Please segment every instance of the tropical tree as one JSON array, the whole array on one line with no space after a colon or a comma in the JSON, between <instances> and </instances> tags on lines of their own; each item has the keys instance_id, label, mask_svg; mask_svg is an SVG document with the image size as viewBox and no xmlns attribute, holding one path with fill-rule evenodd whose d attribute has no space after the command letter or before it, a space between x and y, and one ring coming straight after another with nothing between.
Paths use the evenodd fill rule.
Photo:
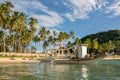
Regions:
<instances>
[{"instance_id":1,"label":"tropical tree","mask_svg":"<svg viewBox=\"0 0 120 80\"><path fill-rule=\"evenodd\" d=\"M72 46L72 45L71 41L68 41L67 46L66 44L67 48L73 47Z\"/></svg>"},{"instance_id":2,"label":"tropical tree","mask_svg":"<svg viewBox=\"0 0 120 80\"><path fill-rule=\"evenodd\" d=\"M33 46L31 48L32 53L35 53L36 52L36 48L37 47Z\"/></svg>"},{"instance_id":3,"label":"tropical tree","mask_svg":"<svg viewBox=\"0 0 120 80\"><path fill-rule=\"evenodd\" d=\"M14 6L10 3L12 2L6 1L4 3L0 4L0 24L2 27L4 34L2 35L4 35L3 39L4 45L4 52L6 52L6 47L5 49L6 45L5 42L6 44L6 30L8 26L9 22L9 16L11 12L11 8Z\"/></svg>"},{"instance_id":4,"label":"tropical tree","mask_svg":"<svg viewBox=\"0 0 120 80\"><path fill-rule=\"evenodd\" d=\"M22 32L26 31L26 17L25 13L21 12L19 18L19 24L20 22L19 27L20 27L19 30L19 42L18 40L19 45L18 43L20 49L18 49L19 51L19 53L20 51L22 55L22 40L23 42L22 36Z\"/></svg>"},{"instance_id":5,"label":"tropical tree","mask_svg":"<svg viewBox=\"0 0 120 80\"><path fill-rule=\"evenodd\" d=\"M35 27L38 22L36 21L38 20L32 17L29 18L30 22L29 22L31 34L30 38L31 38L30 48L31 50L32 41L32 37L33 37L36 30L36 28Z\"/></svg>"},{"instance_id":6,"label":"tropical tree","mask_svg":"<svg viewBox=\"0 0 120 80\"><path fill-rule=\"evenodd\" d=\"M60 32L58 36L58 42L59 40L61 47L62 45L62 41L66 40L70 38L69 35L65 32Z\"/></svg>"},{"instance_id":7,"label":"tropical tree","mask_svg":"<svg viewBox=\"0 0 120 80\"><path fill-rule=\"evenodd\" d=\"M36 35L33 39L33 41L35 42L36 50L37 48L36 44L39 42L40 42L40 38ZM35 51L35 53L36 53L36 52Z\"/></svg>"},{"instance_id":8,"label":"tropical tree","mask_svg":"<svg viewBox=\"0 0 120 80\"><path fill-rule=\"evenodd\" d=\"M103 52L103 47L100 43L98 47L98 52L101 53Z\"/></svg>"},{"instance_id":9,"label":"tropical tree","mask_svg":"<svg viewBox=\"0 0 120 80\"><path fill-rule=\"evenodd\" d=\"M0 30L0 52L4 51L3 50L3 40L2 39L3 35L3 31Z\"/></svg>"},{"instance_id":10,"label":"tropical tree","mask_svg":"<svg viewBox=\"0 0 120 80\"><path fill-rule=\"evenodd\" d=\"M20 17L20 12L16 12L16 11L12 13L10 17L10 23L9 28L9 32L13 39L11 43L12 43L11 46L13 46L13 51L16 52L17 52L17 41L18 37L16 36L19 36L15 34L18 34L17 31L18 33L17 29L18 31L17 27L18 29L19 25L20 20L19 22L20 18L19 15Z\"/></svg>"},{"instance_id":11,"label":"tropical tree","mask_svg":"<svg viewBox=\"0 0 120 80\"><path fill-rule=\"evenodd\" d=\"M92 47L92 43L90 38L88 38L82 43L87 44L87 46L88 50L87 48L88 53L89 53L93 52L91 51Z\"/></svg>"},{"instance_id":12,"label":"tropical tree","mask_svg":"<svg viewBox=\"0 0 120 80\"><path fill-rule=\"evenodd\" d=\"M54 44L54 40L53 36L49 36L48 41L52 46Z\"/></svg>"},{"instance_id":13,"label":"tropical tree","mask_svg":"<svg viewBox=\"0 0 120 80\"><path fill-rule=\"evenodd\" d=\"M69 35L70 38L74 38L74 32L72 30Z\"/></svg>"},{"instance_id":14,"label":"tropical tree","mask_svg":"<svg viewBox=\"0 0 120 80\"><path fill-rule=\"evenodd\" d=\"M55 31L53 31L53 37L54 35L53 40L54 50L55 48L55 47L57 41L57 37L56 39L57 36L57 32Z\"/></svg>"},{"instance_id":15,"label":"tropical tree","mask_svg":"<svg viewBox=\"0 0 120 80\"><path fill-rule=\"evenodd\" d=\"M20 34L22 34L21 39L22 43L23 51L25 51L25 49L29 44L31 40L30 35L31 37L31 33L28 29L24 29L24 31Z\"/></svg>"},{"instance_id":16,"label":"tropical tree","mask_svg":"<svg viewBox=\"0 0 120 80\"><path fill-rule=\"evenodd\" d=\"M39 31L40 37L40 38L43 42L43 52L44 50L45 46L44 48L44 43L46 43L47 34L48 36L50 33L51 32L44 27L41 27Z\"/></svg>"},{"instance_id":17,"label":"tropical tree","mask_svg":"<svg viewBox=\"0 0 120 80\"><path fill-rule=\"evenodd\" d=\"M108 46L109 44L109 49L110 51L114 51L115 47L115 44L110 40L109 39Z\"/></svg>"},{"instance_id":18,"label":"tropical tree","mask_svg":"<svg viewBox=\"0 0 120 80\"><path fill-rule=\"evenodd\" d=\"M96 37L92 42L92 47L94 53L95 51L95 54L98 48L98 39Z\"/></svg>"},{"instance_id":19,"label":"tropical tree","mask_svg":"<svg viewBox=\"0 0 120 80\"><path fill-rule=\"evenodd\" d=\"M81 40L77 37L75 40L75 45L77 45L81 43Z\"/></svg>"},{"instance_id":20,"label":"tropical tree","mask_svg":"<svg viewBox=\"0 0 120 80\"><path fill-rule=\"evenodd\" d=\"M48 44L49 46L48 41L44 41L43 46L46 51L47 49Z\"/></svg>"}]
</instances>

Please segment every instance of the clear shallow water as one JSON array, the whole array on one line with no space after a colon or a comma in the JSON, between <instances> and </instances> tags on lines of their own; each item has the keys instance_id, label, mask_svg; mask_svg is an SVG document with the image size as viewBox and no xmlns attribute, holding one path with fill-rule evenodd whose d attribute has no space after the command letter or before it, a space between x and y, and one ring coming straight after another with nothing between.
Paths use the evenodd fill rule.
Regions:
<instances>
[{"instance_id":1,"label":"clear shallow water","mask_svg":"<svg viewBox=\"0 0 120 80\"><path fill-rule=\"evenodd\" d=\"M81 62L83 63L75 64L53 64L37 63L15 64L0 64L0 80L120 80L120 63L119 59L117 62L117 60L111 61L102 61L96 60L98 61Z\"/></svg>"}]
</instances>

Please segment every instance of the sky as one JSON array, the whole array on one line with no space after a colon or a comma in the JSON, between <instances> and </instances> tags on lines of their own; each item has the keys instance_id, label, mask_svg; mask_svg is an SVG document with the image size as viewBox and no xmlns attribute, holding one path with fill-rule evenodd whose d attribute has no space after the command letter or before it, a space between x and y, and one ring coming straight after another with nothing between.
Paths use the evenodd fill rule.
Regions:
<instances>
[{"instance_id":1,"label":"sky","mask_svg":"<svg viewBox=\"0 0 120 80\"><path fill-rule=\"evenodd\" d=\"M90 34L96 33L101 31L105 31L113 29L120 29L120 0L9 0L7 1L11 1L14 6L14 10L22 12L22 11L26 13L29 16L35 17L38 21L39 22L37 26L37 27L41 27L44 26L52 31L53 30L60 31L64 31L68 33L71 31L74 31L76 37L77 37L81 38ZM4 0L0 0L0 3L6 1Z\"/></svg>"}]
</instances>

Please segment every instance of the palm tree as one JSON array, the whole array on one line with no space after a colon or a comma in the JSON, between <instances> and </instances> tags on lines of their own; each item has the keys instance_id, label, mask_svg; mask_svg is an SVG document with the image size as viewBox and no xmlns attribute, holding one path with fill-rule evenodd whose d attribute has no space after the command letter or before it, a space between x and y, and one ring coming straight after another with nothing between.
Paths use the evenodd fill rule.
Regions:
<instances>
[{"instance_id":1,"label":"palm tree","mask_svg":"<svg viewBox=\"0 0 120 80\"><path fill-rule=\"evenodd\" d=\"M43 46L46 51L47 49L48 44L49 46L48 41L44 41Z\"/></svg>"},{"instance_id":2,"label":"palm tree","mask_svg":"<svg viewBox=\"0 0 120 80\"><path fill-rule=\"evenodd\" d=\"M56 35L57 37L57 32L55 31L53 31L53 36L54 36L53 40L54 50L55 48L56 42L57 40Z\"/></svg>"},{"instance_id":3,"label":"palm tree","mask_svg":"<svg viewBox=\"0 0 120 80\"><path fill-rule=\"evenodd\" d=\"M69 35L71 37L69 38L74 38L74 32L72 30Z\"/></svg>"},{"instance_id":4,"label":"palm tree","mask_svg":"<svg viewBox=\"0 0 120 80\"><path fill-rule=\"evenodd\" d=\"M54 40L53 36L49 36L48 41L52 46L54 44Z\"/></svg>"},{"instance_id":5,"label":"palm tree","mask_svg":"<svg viewBox=\"0 0 120 80\"><path fill-rule=\"evenodd\" d=\"M40 40L40 38L36 35L33 39L33 40L35 43L36 48L37 50L36 42L37 44ZM35 53L36 53L36 52L35 51Z\"/></svg>"},{"instance_id":6,"label":"palm tree","mask_svg":"<svg viewBox=\"0 0 120 80\"><path fill-rule=\"evenodd\" d=\"M4 18L5 17L4 12L4 4L2 4L4 3L0 4L0 28L3 24Z\"/></svg>"},{"instance_id":7,"label":"palm tree","mask_svg":"<svg viewBox=\"0 0 120 80\"><path fill-rule=\"evenodd\" d=\"M89 53L91 53L92 45L91 39L89 38L88 38L82 43L87 44L88 52Z\"/></svg>"},{"instance_id":8,"label":"palm tree","mask_svg":"<svg viewBox=\"0 0 120 80\"><path fill-rule=\"evenodd\" d=\"M36 21L38 20L32 17L29 18L30 22L29 22L31 34L30 38L31 38L30 48L31 50L32 41L33 36L34 38L34 32L35 34L36 28L35 27L38 22ZM30 52L31 52L31 51L30 50Z\"/></svg>"},{"instance_id":9,"label":"palm tree","mask_svg":"<svg viewBox=\"0 0 120 80\"><path fill-rule=\"evenodd\" d=\"M12 2L6 1L5 2L0 4L0 25L7 25L6 23L8 23L5 21L9 21L7 19L7 16L8 18L11 12L11 8L14 6L10 3ZM4 26L4 27L5 27L6 26Z\"/></svg>"},{"instance_id":10,"label":"palm tree","mask_svg":"<svg viewBox=\"0 0 120 80\"><path fill-rule=\"evenodd\" d=\"M49 33L51 32L44 27L41 27L39 32L41 40L43 41L43 43L45 43L47 36L47 35L51 34ZM43 50L44 52L44 48L43 46ZM43 45L44 45L44 44L43 44Z\"/></svg>"},{"instance_id":11,"label":"palm tree","mask_svg":"<svg viewBox=\"0 0 120 80\"><path fill-rule=\"evenodd\" d=\"M31 48L32 53L35 53L36 52L36 48L37 47L33 46Z\"/></svg>"},{"instance_id":12,"label":"palm tree","mask_svg":"<svg viewBox=\"0 0 120 80\"><path fill-rule=\"evenodd\" d=\"M72 46L72 45L71 41L68 41L67 46L66 44L67 48L73 47Z\"/></svg>"},{"instance_id":13,"label":"palm tree","mask_svg":"<svg viewBox=\"0 0 120 80\"><path fill-rule=\"evenodd\" d=\"M21 54L22 56L22 40L21 35L22 37L22 32L26 31L26 17L25 13L21 12L19 16L19 24L20 22L19 27L20 25L19 32L19 39L18 43L20 44L18 44L20 48L19 47L19 51Z\"/></svg>"},{"instance_id":14,"label":"palm tree","mask_svg":"<svg viewBox=\"0 0 120 80\"><path fill-rule=\"evenodd\" d=\"M2 48L3 43L2 39L3 35L3 31L0 30L0 52L4 51L3 50L3 46Z\"/></svg>"},{"instance_id":15,"label":"palm tree","mask_svg":"<svg viewBox=\"0 0 120 80\"><path fill-rule=\"evenodd\" d=\"M6 30L8 26L9 22L9 17L11 16L9 16L11 12L11 8L14 6L10 3L12 2L6 1L0 5L0 10L1 8L0 13L0 20L4 33L4 39L3 37L4 45L4 52L6 52L6 47L5 49L6 44L5 46L6 38Z\"/></svg>"},{"instance_id":16,"label":"palm tree","mask_svg":"<svg viewBox=\"0 0 120 80\"><path fill-rule=\"evenodd\" d=\"M58 36L58 42L59 40L61 47L62 45L62 41L67 40L69 39L69 35L65 32L60 32Z\"/></svg>"},{"instance_id":17,"label":"palm tree","mask_svg":"<svg viewBox=\"0 0 120 80\"><path fill-rule=\"evenodd\" d=\"M75 45L77 45L81 43L81 40L77 37L75 40Z\"/></svg>"},{"instance_id":18,"label":"palm tree","mask_svg":"<svg viewBox=\"0 0 120 80\"><path fill-rule=\"evenodd\" d=\"M96 53L98 49L98 43L99 45L98 40L98 38L95 38L92 42L92 48L94 53Z\"/></svg>"},{"instance_id":19,"label":"palm tree","mask_svg":"<svg viewBox=\"0 0 120 80\"><path fill-rule=\"evenodd\" d=\"M13 12L13 14L11 14L10 20L9 31L10 29L10 34L14 35L13 36L13 40L12 43L13 47L13 51L16 52L17 50L17 44L16 46L17 42L17 35L15 35L19 33L17 33L18 31L17 30L19 29L16 29L20 26L18 26L20 21L19 22L20 14L19 12Z\"/></svg>"},{"instance_id":20,"label":"palm tree","mask_svg":"<svg viewBox=\"0 0 120 80\"><path fill-rule=\"evenodd\" d=\"M24 50L22 51L25 51L25 47L27 47L28 46L30 41L31 41L30 34L31 36L31 32L27 29L27 26L26 28L21 34L23 35L21 36L22 42L22 46Z\"/></svg>"}]
</instances>

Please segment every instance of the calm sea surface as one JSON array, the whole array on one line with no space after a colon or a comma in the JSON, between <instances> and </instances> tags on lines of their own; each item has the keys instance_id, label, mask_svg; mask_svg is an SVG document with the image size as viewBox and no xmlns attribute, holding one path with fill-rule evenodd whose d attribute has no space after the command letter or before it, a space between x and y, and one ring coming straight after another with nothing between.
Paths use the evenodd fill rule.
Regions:
<instances>
[{"instance_id":1,"label":"calm sea surface","mask_svg":"<svg viewBox=\"0 0 120 80\"><path fill-rule=\"evenodd\" d=\"M0 64L0 80L120 80L120 60L107 61L97 60L96 61L92 61L84 62L77 64L52 64L46 63L30 63L14 64Z\"/></svg>"}]
</instances>

